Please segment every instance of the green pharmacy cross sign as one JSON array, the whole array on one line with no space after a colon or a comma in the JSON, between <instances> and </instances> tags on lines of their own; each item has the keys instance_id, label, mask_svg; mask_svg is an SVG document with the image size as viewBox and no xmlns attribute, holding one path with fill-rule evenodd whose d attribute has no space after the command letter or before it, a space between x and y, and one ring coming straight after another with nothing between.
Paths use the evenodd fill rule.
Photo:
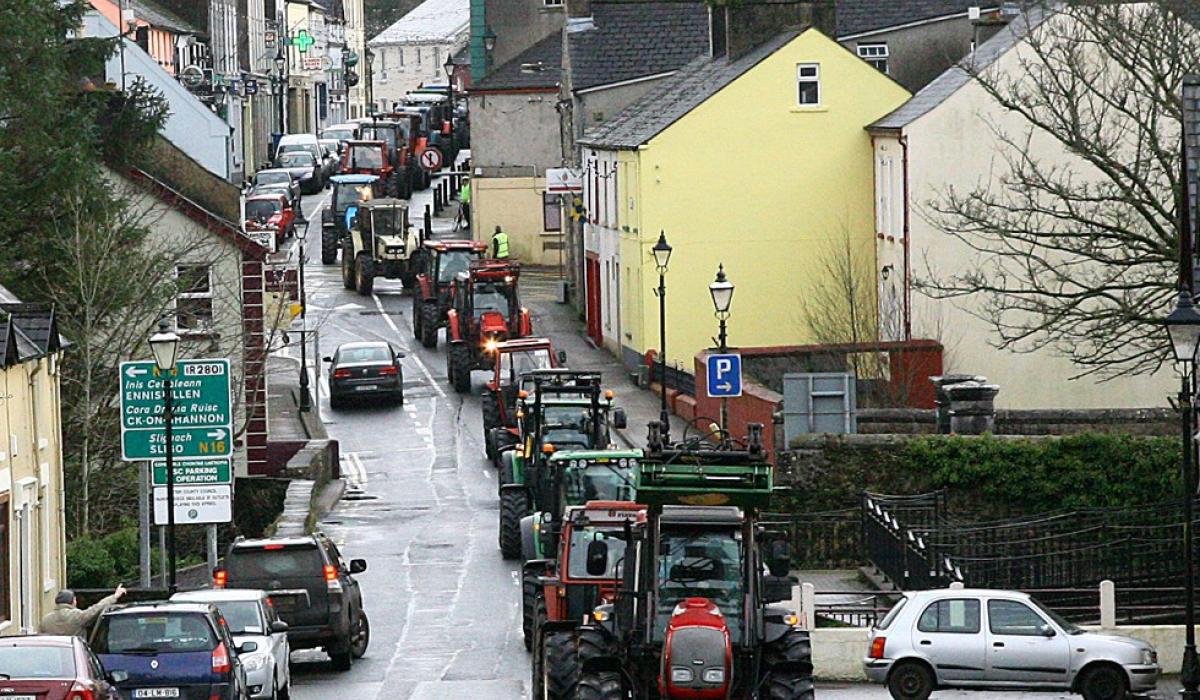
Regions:
<instances>
[{"instance_id":1,"label":"green pharmacy cross sign","mask_svg":"<svg viewBox=\"0 0 1200 700\"><path fill-rule=\"evenodd\" d=\"M300 53L306 53L315 43L315 39L309 34L307 30L300 30L290 42L297 47Z\"/></svg>"},{"instance_id":2,"label":"green pharmacy cross sign","mask_svg":"<svg viewBox=\"0 0 1200 700\"><path fill-rule=\"evenodd\" d=\"M232 429L233 417L230 385L230 364L227 359L181 360L172 374L173 418L173 457L179 460L228 457L232 454ZM122 419L122 458L126 461L165 459L167 450L164 427L164 379L153 361L123 362L120 367L120 399Z\"/></svg>"}]
</instances>

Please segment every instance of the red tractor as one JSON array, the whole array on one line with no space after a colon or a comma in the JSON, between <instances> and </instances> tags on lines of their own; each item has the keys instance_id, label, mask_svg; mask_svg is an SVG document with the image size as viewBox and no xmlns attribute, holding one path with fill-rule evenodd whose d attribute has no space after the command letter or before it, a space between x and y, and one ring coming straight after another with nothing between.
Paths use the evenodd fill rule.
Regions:
<instances>
[{"instance_id":1,"label":"red tractor","mask_svg":"<svg viewBox=\"0 0 1200 700\"><path fill-rule=\"evenodd\" d=\"M555 353L551 341L546 338L523 338L499 343L494 354L493 376L486 385L481 398L485 451L489 459L496 460L501 446L514 443L518 434L516 416L517 401L532 387L532 371L559 368L565 364L566 355L562 352Z\"/></svg>"},{"instance_id":2,"label":"red tractor","mask_svg":"<svg viewBox=\"0 0 1200 700\"><path fill-rule=\"evenodd\" d=\"M419 261L414 261L414 266L417 270L416 284L413 290L412 331L415 338L428 348L436 348L439 329L445 325L451 299L451 286L459 273L468 271L472 262L481 259L487 248L487 242L468 240L443 240L425 241Z\"/></svg>"},{"instance_id":3,"label":"red tractor","mask_svg":"<svg viewBox=\"0 0 1200 700\"><path fill-rule=\"evenodd\" d=\"M393 180L392 175L395 169L389 160L386 143L382 141L348 141L345 146L340 166L342 175L354 174L375 175L379 177L380 186L377 190L383 190L392 187ZM408 198L411 193L404 188L401 183L400 192L395 194L400 198ZM381 195L385 192L379 191L376 195Z\"/></svg>"},{"instance_id":4,"label":"red tractor","mask_svg":"<svg viewBox=\"0 0 1200 700\"><path fill-rule=\"evenodd\" d=\"M521 307L518 294L520 265L516 262L493 260L480 260L470 263L469 269L456 277L452 287L451 307L447 313L447 376L457 393L468 393L471 387L471 372L476 369L490 369L494 361L494 354L500 342L532 336L532 322L529 310Z\"/></svg>"}]
</instances>

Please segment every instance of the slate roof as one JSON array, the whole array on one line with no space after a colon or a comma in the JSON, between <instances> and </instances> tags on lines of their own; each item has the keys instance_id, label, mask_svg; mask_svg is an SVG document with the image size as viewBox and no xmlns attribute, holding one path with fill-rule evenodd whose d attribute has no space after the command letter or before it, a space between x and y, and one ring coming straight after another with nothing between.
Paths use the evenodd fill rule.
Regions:
<instances>
[{"instance_id":1,"label":"slate roof","mask_svg":"<svg viewBox=\"0 0 1200 700\"><path fill-rule=\"evenodd\" d=\"M469 28L470 16L469 0L426 0L368 42L370 46L451 41Z\"/></svg>"},{"instance_id":2,"label":"slate roof","mask_svg":"<svg viewBox=\"0 0 1200 700\"><path fill-rule=\"evenodd\" d=\"M573 89L577 90L616 83L677 70L693 59L709 50L708 7L702 2L663 3L646 1L616 2L596 0L590 4L595 29L569 34Z\"/></svg>"},{"instance_id":3,"label":"slate roof","mask_svg":"<svg viewBox=\"0 0 1200 700\"><path fill-rule=\"evenodd\" d=\"M665 79L659 88L648 93L611 119L588 131L579 142L583 144L618 149L637 149L801 34L804 30L796 29L780 34L732 62L726 56L697 58L674 75Z\"/></svg>"},{"instance_id":4,"label":"slate roof","mask_svg":"<svg viewBox=\"0 0 1200 700\"><path fill-rule=\"evenodd\" d=\"M1049 16L1051 12L1040 8L1032 8L1016 18L989 40L980 45L974 54L967 56L922 89L907 102L896 110L868 126L868 130L900 130L934 109L971 81L967 68L978 71L988 67L1020 42Z\"/></svg>"},{"instance_id":5,"label":"slate roof","mask_svg":"<svg viewBox=\"0 0 1200 700\"><path fill-rule=\"evenodd\" d=\"M186 34L201 35L206 34L207 30L202 30L175 14L147 0L131 0L129 6L133 11L135 16L155 27L165 29L178 34Z\"/></svg>"},{"instance_id":6,"label":"slate roof","mask_svg":"<svg viewBox=\"0 0 1200 700\"><path fill-rule=\"evenodd\" d=\"M970 6L981 6L984 11L995 9L1000 3L977 0L837 0L836 13L836 32L839 39L846 37L943 17L965 14Z\"/></svg>"},{"instance_id":7,"label":"slate roof","mask_svg":"<svg viewBox=\"0 0 1200 700\"><path fill-rule=\"evenodd\" d=\"M32 303L22 303L4 287L0 286L0 366L6 367L57 352L66 347L67 343L58 333L54 310L51 305Z\"/></svg>"},{"instance_id":8,"label":"slate roof","mask_svg":"<svg viewBox=\"0 0 1200 700\"><path fill-rule=\"evenodd\" d=\"M543 90L556 88L560 84L562 73L562 38L560 33L553 33L495 70L471 88L471 92L507 90ZM523 65L542 65L542 70L522 70Z\"/></svg>"}]
</instances>

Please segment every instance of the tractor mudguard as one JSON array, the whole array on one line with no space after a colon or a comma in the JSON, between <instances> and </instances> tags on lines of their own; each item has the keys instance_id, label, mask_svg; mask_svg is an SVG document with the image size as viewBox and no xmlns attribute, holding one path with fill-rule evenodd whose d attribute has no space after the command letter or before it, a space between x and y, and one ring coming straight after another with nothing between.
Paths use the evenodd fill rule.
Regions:
<instances>
[{"instance_id":1,"label":"tractor mudguard","mask_svg":"<svg viewBox=\"0 0 1200 700\"><path fill-rule=\"evenodd\" d=\"M447 339L452 342L462 342L460 335L458 314L456 310L452 309L447 312Z\"/></svg>"},{"instance_id":2,"label":"tractor mudguard","mask_svg":"<svg viewBox=\"0 0 1200 700\"><path fill-rule=\"evenodd\" d=\"M573 619L569 620L542 620L539 626L543 633L568 632L574 631L580 624L578 620Z\"/></svg>"},{"instance_id":3,"label":"tractor mudguard","mask_svg":"<svg viewBox=\"0 0 1200 700\"><path fill-rule=\"evenodd\" d=\"M334 213L331 207L326 207L322 209L322 217L321 215L323 225L332 226L334 221Z\"/></svg>"},{"instance_id":4,"label":"tractor mudguard","mask_svg":"<svg viewBox=\"0 0 1200 700\"><path fill-rule=\"evenodd\" d=\"M540 514L534 514L523 517L520 522L521 545L522 551L522 559L528 562L539 559L543 556L540 550L540 539L537 535L537 529L540 524Z\"/></svg>"},{"instance_id":5,"label":"tractor mudguard","mask_svg":"<svg viewBox=\"0 0 1200 700\"><path fill-rule=\"evenodd\" d=\"M528 494L529 489L525 485L521 484L505 484L500 487L500 492L502 493L510 491L519 491Z\"/></svg>"},{"instance_id":6,"label":"tractor mudguard","mask_svg":"<svg viewBox=\"0 0 1200 700\"><path fill-rule=\"evenodd\" d=\"M533 336L531 314L527 308L522 308L520 312L519 323L519 331L518 335L521 337L528 337Z\"/></svg>"},{"instance_id":7,"label":"tractor mudguard","mask_svg":"<svg viewBox=\"0 0 1200 700\"><path fill-rule=\"evenodd\" d=\"M611 672L625 675L625 668L620 658L615 656L606 655L587 658L582 661L581 670L584 674Z\"/></svg>"},{"instance_id":8,"label":"tractor mudguard","mask_svg":"<svg viewBox=\"0 0 1200 700\"><path fill-rule=\"evenodd\" d=\"M764 631L763 642L769 644L777 641L794 628L783 621L785 616L795 614L793 610L780 606L768 606L763 609ZM808 631L803 631L803 635L808 635Z\"/></svg>"}]
</instances>

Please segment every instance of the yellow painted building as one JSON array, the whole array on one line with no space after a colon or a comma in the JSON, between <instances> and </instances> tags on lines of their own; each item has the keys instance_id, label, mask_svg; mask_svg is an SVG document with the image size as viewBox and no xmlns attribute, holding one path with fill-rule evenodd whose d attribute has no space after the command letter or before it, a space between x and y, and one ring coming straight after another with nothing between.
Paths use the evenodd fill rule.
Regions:
<instances>
[{"instance_id":1,"label":"yellow painted building","mask_svg":"<svg viewBox=\"0 0 1200 700\"><path fill-rule=\"evenodd\" d=\"M41 617L54 608L54 597L65 584L65 546L63 512L64 505L59 372L62 348L52 310L42 305L20 303L0 286L0 435L5 436L0 446L0 636L36 632Z\"/></svg>"},{"instance_id":2,"label":"yellow painted building","mask_svg":"<svg viewBox=\"0 0 1200 700\"><path fill-rule=\"evenodd\" d=\"M694 354L710 346L717 329L708 288L721 262L736 288L729 325L731 345L758 346L806 343L813 340L799 310L802 298L825 279L830 257L843 240L869 259L868 274L874 268L873 150L867 126L911 97L905 89L815 29L788 31L734 58L722 56L695 61L626 110L584 137L586 243L589 333L633 364L648 350L659 346L657 272L651 251L662 230L674 249L667 275L668 361L690 372Z\"/></svg>"}]
</instances>

